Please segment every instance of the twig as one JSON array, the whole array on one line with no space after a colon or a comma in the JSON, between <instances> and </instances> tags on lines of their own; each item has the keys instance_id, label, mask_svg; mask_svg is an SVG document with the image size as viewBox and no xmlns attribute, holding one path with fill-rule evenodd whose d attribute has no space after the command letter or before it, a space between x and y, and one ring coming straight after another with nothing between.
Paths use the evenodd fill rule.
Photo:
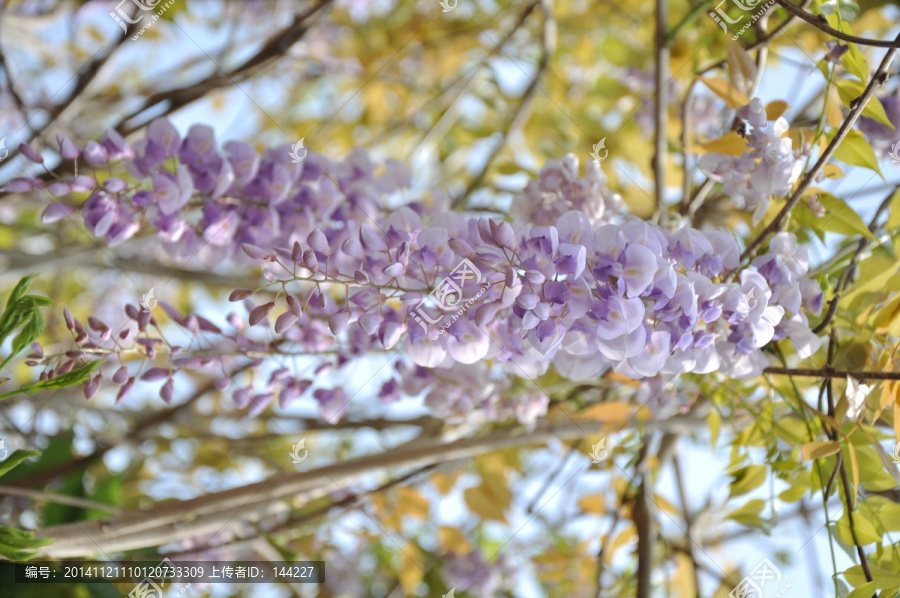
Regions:
<instances>
[{"instance_id":1,"label":"twig","mask_svg":"<svg viewBox=\"0 0 900 598\"><path fill-rule=\"evenodd\" d=\"M447 444L439 438L430 438L420 444L330 465L311 471L277 475L262 481L183 501L163 503L141 511L129 512L117 517L47 527L37 531L37 536L54 538L56 543L41 549L43 555L52 558L70 558L95 554L98 550L111 551L130 550L184 540L201 534L223 532L244 522L269 516L283 508L281 502L288 497L307 501L332 492L335 483L347 483L385 468L404 466L420 466L460 459L507 448L545 443L550 440L572 440L601 432L607 424L596 422L584 422L543 426L525 435L514 429L502 430L478 437L461 439ZM671 427L673 418L640 422L644 429L663 429Z\"/></svg>"},{"instance_id":2,"label":"twig","mask_svg":"<svg viewBox=\"0 0 900 598\"><path fill-rule=\"evenodd\" d=\"M775 0L775 2L787 10L788 12L831 36L841 40L869 46L898 49L896 48L900 48L900 38L891 41L860 37L842 32L829 26L823 17L821 18L811 14L793 4L788 0Z\"/></svg>"},{"instance_id":3,"label":"twig","mask_svg":"<svg viewBox=\"0 0 900 598\"><path fill-rule=\"evenodd\" d=\"M28 498L38 501L73 506L88 509L102 510L114 514L120 514L123 510L115 506L87 499L59 494L45 491L34 490L12 486L0 486L0 496L16 496Z\"/></svg>"},{"instance_id":4,"label":"twig","mask_svg":"<svg viewBox=\"0 0 900 598\"><path fill-rule=\"evenodd\" d=\"M465 205L467 199L481 184L487 175L488 171L505 146L510 134L518 129L523 125L536 92L549 63L550 56L555 48L555 21L552 14L552 3L547 0L542 0L542 7L544 14L544 26L542 32L542 48L537 70L534 77L520 99L518 106L502 131L500 140L495 146L478 175L470 181L465 190L451 202L451 210L456 210Z\"/></svg>"},{"instance_id":5,"label":"twig","mask_svg":"<svg viewBox=\"0 0 900 598\"><path fill-rule=\"evenodd\" d=\"M109 51L102 56L89 62L81 68L81 72L77 76L74 88L70 95L61 103L44 109L48 114L47 121L37 128L31 128L26 115L25 122L31 133L26 142L30 141L38 137L46 130L55 123L57 118L70 106L76 101L95 78L99 72L117 50L137 28L136 24L130 24L127 29L113 44ZM10 149L7 159L12 160L19 154L18 146Z\"/></svg>"},{"instance_id":6,"label":"twig","mask_svg":"<svg viewBox=\"0 0 900 598\"><path fill-rule=\"evenodd\" d=\"M770 235L781 229L791 211L800 200L803 194L824 166L830 159L859 117L869 100L874 94L876 88L883 84L888 69L898 48L891 48L886 53L878 68L861 96L855 100L855 104L846 117L835 135L811 170L807 172L796 189L780 212L776 216L757 236L748 246L741 256L741 262L753 256L758 249ZM896 39L900 42L900 34Z\"/></svg>"},{"instance_id":7,"label":"twig","mask_svg":"<svg viewBox=\"0 0 900 598\"><path fill-rule=\"evenodd\" d=\"M657 209L661 215L665 214L664 202L665 188L665 167L667 151L668 95L666 83L667 70L669 59L669 52L666 28L668 17L668 9L667 0L656 0L655 29L655 129L654 135L655 151L653 161L655 188L655 193L654 197Z\"/></svg>"},{"instance_id":8,"label":"twig","mask_svg":"<svg viewBox=\"0 0 900 598\"><path fill-rule=\"evenodd\" d=\"M656 539L654 520L651 513L650 500L648 493L648 482L652 486L647 470L644 466L644 459L647 453L651 436L647 435L644 439L635 469L636 473L640 472L641 479L632 509L632 519L635 526L638 540L637 547L637 585L635 598L650 598L652 588L651 579L653 567L653 551Z\"/></svg>"},{"instance_id":9,"label":"twig","mask_svg":"<svg viewBox=\"0 0 900 598\"><path fill-rule=\"evenodd\" d=\"M836 370L829 368L814 369L810 368L798 368L768 367L763 370L763 373L807 377L812 377L828 379L852 377L861 380L871 379L876 380L900 380L900 372L888 372L853 370Z\"/></svg>"},{"instance_id":10,"label":"twig","mask_svg":"<svg viewBox=\"0 0 900 598\"><path fill-rule=\"evenodd\" d=\"M857 537L852 513L853 509L851 495L844 462L840 459L838 465L844 492L845 508L847 514L849 527L853 543L856 548L867 583L873 581L865 553ZM828 404L828 415L833 419L835 412L835 405L832 380L827 378L824 382ZM827 367L831 367L836 351L835 332L833 326L829 338L827 361ZM827 425L824 427L828 436L832 441L837 440L838 431ZM873 593L873 598L877 598L877 591ZM829 497L823 496L825 502Z\"/></svg>"},{"instance_id":11,"label":"twig","mask_svg":"<svg viewBox=\"0 0 900 598\"><path fill-rule=\"evenodd\" d=\"M856 250L847 266L844 269L839 279L835 284L834 295L830 301L828 309L823 321L812 330L814 334L819 334L825 329L835 316L842 292L852 283L855 277L855 272L856 266L863 252L868 245L869 241L868 237L862 236L859 241ZM887 210L893 197L897 190L895 187L882 202L871 220L868 228L874 234L878 227L877 222L883 212Z\"/></svg>"}]
</instances>

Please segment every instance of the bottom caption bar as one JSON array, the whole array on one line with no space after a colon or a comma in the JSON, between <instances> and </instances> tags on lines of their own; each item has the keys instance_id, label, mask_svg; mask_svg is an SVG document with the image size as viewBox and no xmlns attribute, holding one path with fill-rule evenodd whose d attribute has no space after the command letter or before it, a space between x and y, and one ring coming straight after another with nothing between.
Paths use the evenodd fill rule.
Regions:
<instances>
[{"instance_id":1,"label":"bottom caption bar","mask_svg":"<svg viewBox=\"0 0 900 598\"><path fill-rule=\"evenodd\" d=\"M299 583L320 584L324 582L325 570L325 561L172 561L165 559L161 561L134 561L126 562L104 561L30 561L26 563L15 563L15 584L43 584L108 581L113 582L133 582L139 585L144 584L148 591L166 587L172 584L197 583Z\"/></svg>"}]
</instances>

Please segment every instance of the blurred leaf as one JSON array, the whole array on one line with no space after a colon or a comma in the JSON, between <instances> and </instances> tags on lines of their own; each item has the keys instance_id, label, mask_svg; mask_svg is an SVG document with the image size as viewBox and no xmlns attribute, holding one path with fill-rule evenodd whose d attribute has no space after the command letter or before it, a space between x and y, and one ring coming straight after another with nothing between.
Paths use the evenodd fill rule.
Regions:
<instances>
[{"instance_id":1,"label":"blurred leaf","mask_svg":"<svg viewBox=\"0 0 900 598\"><path fill-rule=\"evenodd\" d=\"M784 101L778 99L767 104L765 108L767 119L772 121L776 120L785 113L790 106Z\"/></svg>"},{"instance_id":2,"label":"blurred leaf","mask_svg":"<svg viewBox=\"0 0 900 598\"><path fill-rule=\"evenodd\" d=\"M823 458L837 453L840 449L840 443L837 441L822 441L810 442L802 446L801 451L804 461L810 461L816 459Z\"/></svg>"},{"instance_id":3,"label":"blurred leaf","mask_svg":"<svg viewBox=\"0 0 900 598\"><path fill-rule=\"evenodd\" d=\"M26 459L39 456L41 455L41 451L33 450L16 450L4 460L0 462L0 477L3 476L21 463Z\"/></svg>"},{"instance_id":4,"label":"blurred leaf","mask_svg":"<svg viewBox=\"0 0 900 598\"><path fill-rule=\"evenodd\" d=\"M730 487L729 498L731 498L745 494L757 488L765 482L767 475L766 467L762 465L749 465L740 469L732 474L733 478Z\"/></svg>"},{"instance_id":5,"label":"blurred leaf","mask_svg":"<svg viewBox=\"0 0 900 598\"><path fill-rule=\"evenodd\" d=\"M706 85L714 93L726 102L729 107L735 109L739 108L750 103L750 99L745 94L741 92L729 81L720 78L698 77L698 79Z\"/></svg>"},{"instance_id":6,"label":"blurred leaf","mask_svg":"<svg viewBox=\"0 0 900 598\"><path fill-rule=\"evenodd\" d=\"M34 556L36 550L42 547L53 543L54 539L44 538L35 538L34 533L27 531L5 526L0 526L0 556L12 561L24 561L28 560Z\"/></svg>"}]
</instances>

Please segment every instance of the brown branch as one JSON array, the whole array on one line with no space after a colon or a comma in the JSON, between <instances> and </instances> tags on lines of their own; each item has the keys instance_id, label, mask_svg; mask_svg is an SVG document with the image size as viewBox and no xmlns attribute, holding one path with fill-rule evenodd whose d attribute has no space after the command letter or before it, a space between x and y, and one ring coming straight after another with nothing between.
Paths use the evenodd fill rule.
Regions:
<instances>
[{"instance_id":1,"label":"brown branch","mask_svg":"<svg viewBox=\"0 0 900 598\"><path fill-rule=\"evenodd\" d=\"M635 526L638 540L637 545L637 585L635 598L649 598L652 590L653 551L656 540L655 524L651 511L650 503L652 499L648 495L648 482L652 493L652 483L649 479L650 473L646 466L645 461L652 435L648 435L644 438L634 472L642 476L632 508L632 520Z\"/></svg>"},{"instance_id":2,"label":"brown branch","mask_svg":"<svg viewBox=\"0 0 900 598\"><path fill-rule=\"evenodd\" d=\"M258 520L284 510L282 501L287 498L309 501L332 492L336 484L344 485L383 469L395 467L422 466L456 460L507 448L546 443L551 440L571 440L602 432L607 423L585 422L543 426L525 434L513 428L447 443L438 437L388 451L322 467L310 471L285 474L281 472L263 481L182 501L163 503L141 511L128 512L121 516L48 527L37 531L39 537L54 538L56 543L41 549L42 555L51 558L68 558L88 556L102 550L108 553L149 547L233 529L242 522ZM651 420L640 422L644 429L667 429L686 418L677 417L659 421Z\"/></svg>"},{"instance_id":3,"label":"brown branch","mask_svg":"<svg viewBox=\"0 0 900 598\"><path fill-rule=\"evenodd\" d=\"M551 53L555 50L555 21L552 14L552 3L547 0L542 0L542 7L544 14L544 24L542 32L542 49L536 73L529 85L520 98L518 106L506 123L501 133L502 137L491 152L478 175L471 180L464 191L451 202L451 210L456 210L465 204L470 195L482 184L489 170L505 146L510 134L523 125L541 80L548 66Z\"/></svg>"},{"instance_id":4,"label":"brown branch","mask_svg":"<svg viewBox=\"0 0 900 598\"><path fill-rule=\"evenodd\" d=\"M92 59L81 68L80 73L75 76L76 80L74 90L62 103L49 107L42 107L48 114L47 120L41 127L31 128L28 117L24 118L31 133L26 142L29 142L39 136L52 125L61 114L78 99L85 90L94 80L99 72L117 50L137 28L137 23L129 24L127 30L118 37L113 43L109 51L97 59ZM11 160L19 154L18 146L10 149L7 159Z\"/></svg>"},{"instance_id":5,"label":"brown branch","mask_svg":"<svg viewBox=\"0 0 900 598\"><path fill-rule=\"evenodd\" d=\"M869 46L888 48L900 48L900 38L891 41L860 37L842 32L829 26L824 17L811 14L787 0L776 0L774 1L793 15L810 24L831 36L841 40Z\"/></svg>"},{"instance_id":6,"label":"brown branch","mask_svg":"<svg viewBox=\"0 0 900 598\"><path fill-rule=\"evenodd\" d=\"M834 295L830 301L827 312L821 323L811 330L816 334L821 333L829 324L836 314L841 295L855 278L855 269L863 252L869 243L869 239L863 235L858 242L857 248L850 261L843 271L834 288ZM874 234L878 228L877 222L889 206L897 188L894 188L887 196L879 206L870 222L868 228Z\"/></svg>"},{"instance_id":7,"label":"brown branch","mask_svg":"<svg viewBox=\"0 0 900 598\"><path fill-rule=\"evenodd\" d=\"M240 77L245 80L256 73L249 72L259 68L260 70L275 59L282 57L286 52L304 36L311 26L310 20L322 9L330 4L332 0L321 0L305 12L295 15L290 26L267 40L259 51L228 73L217 68L222 74L214 73L188 87L168 90L148 96L140 107L121 119L116 127L121 134L126 135L142 127L145 123L127 126L128 121L135 119L144 112L163 102L169 102L163 115L154 114L154 117L167 115L203 97L214 90L236 84L235 78Z\"/></svg>"},{"instance_id":8,"label":"brown branch","mask_svg":"<svg viewBox=\"0 0 900 598\"><path fill-rule=\"evenodd\" d=\"M741 261L751 258L769 236L781 229L791 211L800 200L803 194L824 166L831 158L838 147L858 119L869 100L875 94L875 89L884 83L887 71L898 49L892 47L886 53L878 68L866 87L862 95L858 98L832 140L810 171L806 173L797 188L777 215L757 236L748 246L741 256ZM900 34L896 39L900 42Z\"/></svg>"},{"instance_id":9,"label":"brown branch","mask_svg":"<svg viewBox=\"0 0 900 598\"><path fill-rule=\"evenodd\" d=\"M667 153L668 92L666 79L670 53L667 44L667 31L668 9L667 0L656 0L655 29L655 124L654 141L655 151L653 159L653 164L655 187L654 199L656 203L656 208L660 214L664 214L665 170L665 164Z\"/></svg>"},{"instance_id":10,"label":"brown branch","mask_svg":"<svg viewBox=\"0 0 900 598\"><path fill-rule=\"evenodd\" d=\"M851 498L849 484L843 459L839 459L838 465L844 492L845 508L848 518L848 523L852 539L857 551L867 583L873 581L865 552L858 540L852 514L855 495ZM833 419L835 414L835 403L833 389L833 383L831 379L826 379L823 383L826 389L828 408L828 415ZM830 335L827 356L827 367L831 368L836 352L836 335L833 326ZM838 431L825 424L823 419L823 426L828 436L832 441L836 441L838 437ZM873 598L877 598L877 591L873 593ZM822 498L827 502L827 495Z\"/></svg>"},{"instance_id":11,"label":"brown branch","mask_svg":"<svg viewBox=\"0 0 900 598\"><path fill-rule=\"evenodd\" d=\"M791 23L793 19L793 15L789 15L787 19L780 24L770 33L765 37L747 46L744 50L749 51L767 46L784 33L786 29ZM697 71L696 75L702 75L713 69L721 67L727 64L727 58L703 67ZM803 8L810 4L811 0L804 0L798 7Z\"/></svg>"},{"instance_id":12,"label":"brown branch","mask_svg":"<svg viewBox=\"0 0 900 598\"><path fill-rule=\"evenodd\" d=\"M811 377L828 379L852 377L861 380L871 379L874 380L900 380L900 372L887 372L852 370L835 370L827 367L819 369L805 368L768 367L763 370L763 373L805 377Z\"/></svg>"}]
</instances>

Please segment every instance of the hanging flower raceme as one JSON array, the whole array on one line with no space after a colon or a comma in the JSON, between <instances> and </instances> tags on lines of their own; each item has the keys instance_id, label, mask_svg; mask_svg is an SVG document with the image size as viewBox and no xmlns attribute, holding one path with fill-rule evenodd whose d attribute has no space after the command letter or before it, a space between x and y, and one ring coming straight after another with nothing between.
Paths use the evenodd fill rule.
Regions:
<instances>
[{"instance_id":1,"label":"hanging flower raceme","mask_svg":"<svg viewBox=\"0 0 900 598\"><path fill-rule=\"evenodd\" d=\"M621 198L608 190L599 164L590 163L582 178L576 156L550 161L513 201L513 221L468 217L448 210L441 201L399 201L411 178L400 163L373 164L361 150L338 162L310 152L302 162L291 162L289 146L257 153L248 143L228 142L220 154L210 128L195 125L184 140L166 120L157 120L133 147L112 132L88 149L60 142L65 157L82 155L90 163L123 161L135 183L111 176L98 187L92 176L72 175L61 197L78 189L92 193L80 208L87 228L113 245L124 240L150 225L174 255L206 254L208 263L234 256L236 265L250 259L262 263L267 284L258 290L235 289L229 300L244 303L247 317L232 313L221 327L196 314L181 314L163 302L162 307L184 331L207 338L199 353L155 338L150 314L129 306L125 311L130 324L116 339L117 351L125 350L129 337L140 352L161 362L142 378L163 381L162 397L171 400L173 375L181 369L226 366L225 360L209 355L252 354L260 364L264 355L319 355L322 368L345 368L367 353L398 350L406 374L386 383L379 394L384 402L426 391L429 406L448 415L478 408L491 419L514 417L527 426L546 410L546 402L532 397L510 403L484 389L508 389L508 375L535 377L552 366L564 377L577 381L612 371L634 379L670 379L682 373L717 373L738 378L756 377L769 362L761 350L770 342L789 337L804 357L819 348L804 311L818 313L822 306L822 289L807 277L807 256L790 233L780 233L771 240L771 253L759 256L730 283L741 252L730 232L684 228L669 230L625 215ZM753 125L743 190L757 202L792 182L794 167L778 121L770 128L757 101L739 112ZM307 391L313 383L279 368L263 389L237 388L234 401L258 414L277 398L283 406ZM105 323L71 323L79 353L96 354L113 333ZM330 421L344 414L347 396L317 388L314 397ZM77 206L61 201L45 209L45 222L74 214ZM119 371L120 397L130 389L135 377ZM41 185L36 179L15 179L10 186L24 190ZM62 364L49 355L42 362L53 370ZM763 184L761 172L781 172ZM466 377L478 386L465 390Z\"/></svg>"},{"instance_id":2,"label":"hanging flower raceme","mask_svg":"<svg viewBox=\"0 0 900 598\"><path fill-rule=\"evenodd\" d=\"M723 184L723 191L736 207L754 210L753 221L758 224L769 206L769 197L787 195L801 173L803 161L799 153L793 150L791 139L783 136L789 129L789 123L781 116L769 123L764 107L758 98L754 98L750 104L737 110L736 115L746 123L747 148L740 157L711 152L703 155L698 164L701 171L712 180Z\"/></svg>"}]
</instances>

